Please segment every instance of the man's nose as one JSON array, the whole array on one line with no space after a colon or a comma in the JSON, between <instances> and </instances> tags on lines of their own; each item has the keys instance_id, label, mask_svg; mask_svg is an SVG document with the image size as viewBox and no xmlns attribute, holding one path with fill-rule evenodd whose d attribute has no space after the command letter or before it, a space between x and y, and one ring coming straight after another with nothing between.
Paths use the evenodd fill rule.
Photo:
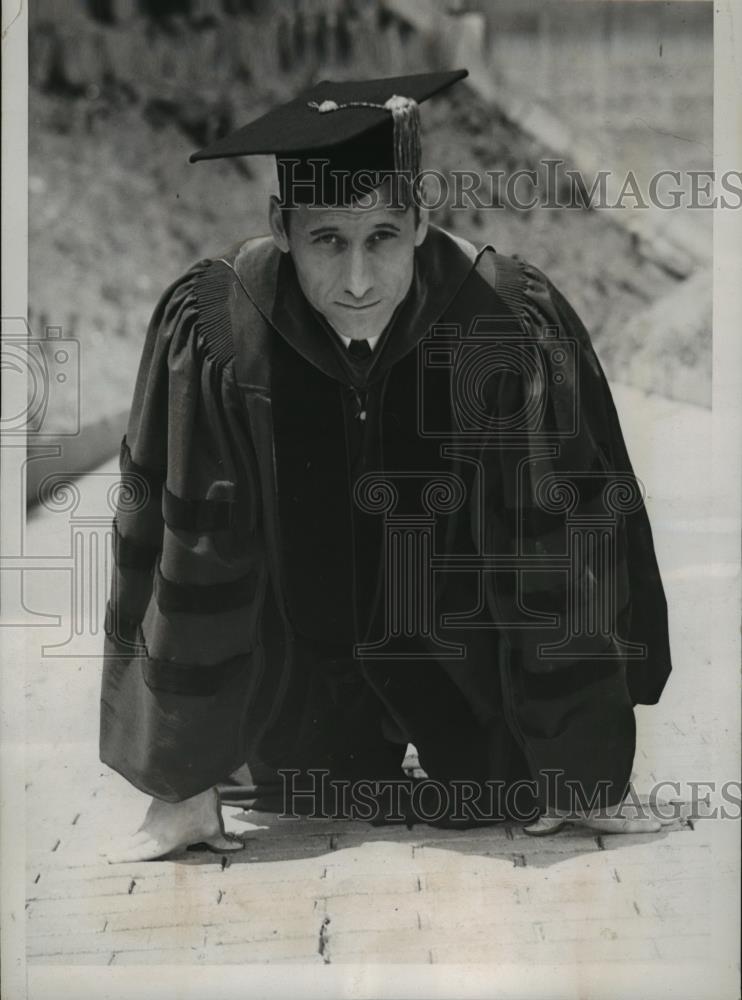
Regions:
<instances>
[{"instance_id":1,"label":"man's nose","mask_svg":"<svg viewBox=\"0 0 742 1000\"><path fill-rule=\"evenodd\" d=\"M361 248L351 249L346 276L346 291L354 298L361 299L370 291L373 285L373 275L367 256Z\"/></svg>"}]
</instances>

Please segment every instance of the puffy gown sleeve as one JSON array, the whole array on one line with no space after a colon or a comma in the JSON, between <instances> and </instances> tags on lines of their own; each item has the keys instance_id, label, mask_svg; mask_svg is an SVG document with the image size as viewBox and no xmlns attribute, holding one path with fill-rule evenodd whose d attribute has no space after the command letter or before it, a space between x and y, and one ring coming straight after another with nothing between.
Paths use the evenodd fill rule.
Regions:
<instances>
[{"instance_id":1,"label":"puffy gown sleeve","mask_svg":"<svg viewBox=\"0 0 742 1000\"><path fill-rule=\"evenodd\" d=\"M244 762L250 733L249 714L263 670L258 631L259 610L265 586L265 562L258 528L260 519L258 472L244 409L234 377L231 327L225 306L232 274L221 262L201 261L179 279L161 297L149 325L120 461L122 485L114 527L114 566L107 620L101 699L100 758L142 790L169 802L184 799L217 783Z\"/></svg>"},{"instance_id":2,"label":"puffy gown sleeve","mask_svg":"<svg viewBox=\"0 0 742 1000\"><path fill-rule=\"evenodd\" d=\"M496 256L493 284L516 317L523 337L525 363L512 365L509 373L498 381L490 405L495 413L514 417L505 423L507 443L496 433L491 442L498 467L490 478L493 487L484 504L490 550L531 558L533 569L519 576L493 574L489 597L498 619L516 623L508 635L526 670L549 673L590 659L625 658L630 696L635 703L656 703L671 671L666 602L641 486L633 471L608 383L583 323L565 297L541 271L523 259ZM556 615L562 625L569 620L581 635L567 636L561 648L542 626ZM570 572L555 573L549 564L571 551ZM595 545L605 545L605 558L597 558Z\"/></svg>"}]
</instances>

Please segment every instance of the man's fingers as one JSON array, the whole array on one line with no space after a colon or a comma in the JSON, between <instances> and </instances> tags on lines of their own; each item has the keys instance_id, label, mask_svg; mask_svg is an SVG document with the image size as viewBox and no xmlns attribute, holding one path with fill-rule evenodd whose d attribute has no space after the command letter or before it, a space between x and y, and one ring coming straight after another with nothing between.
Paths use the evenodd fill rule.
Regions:
<instances>
[{"instance_id":1,"label":"man's fingers","mask_svg":"<svg viewBox=\"0 0 742 1000\"><path fill-rule=\"evenodd\" d=\"M546 836L554 834L558 832L566 825L567 821L559 817L541 816L535 822L522 827L525 833L531 836Z\"/></svg>"},{"instance_id":2,"label":"man's fingers","mask_svg":"<svg viewBox=\"0 0 742 1000\"><path fill-rule=\"evenodd\" d=\"M233 853L244 849L244 843L240 837L217 834L207 837L192 836L175 842L153 837L142 831L128 840L103 849L100 853L110 863L120 863L155 860L176 852L182 851L188 848L201 846L217 853Z\"/></svg>"},{"instance_id":3,"label":"man's fingers","mask_svg":"<svg viewBox=\"0 0 742 1000\"><path fill-rule=\"evenodd\" d=\"M178 848L165 845L159 841L149 838L135 844L131 843L127 846L113 847L103 853L108 863L115 864L132 862L156 860Z\"/></svg>"},{"instance_id":4,"label":"man's fingers","mask_svg":"<svg viewBox=\"0 0 742 1000\"><path fill-rule=\"evenodd\" d=\"M598 832L620 834L630 834L653 833L658 832L662 827L660 820L645 818L632 820L619 817L595 818L586 817L581 823L587 827Z\"/></svg>"},{"instance_id":5,"label":"man's fingers","mask_svg":"<svg viewBox=\"0 0 742 1000\"><path fill-rule=\"evenodd\" d=\"M244 843L240 838L236 837L231 838L224 836L219 836L213 838L205 839L200 842L210 849L217 852L232 852L239 851L244 849ZM198 846L194 844L188 846Z\"/></svg>"}]
</instances>

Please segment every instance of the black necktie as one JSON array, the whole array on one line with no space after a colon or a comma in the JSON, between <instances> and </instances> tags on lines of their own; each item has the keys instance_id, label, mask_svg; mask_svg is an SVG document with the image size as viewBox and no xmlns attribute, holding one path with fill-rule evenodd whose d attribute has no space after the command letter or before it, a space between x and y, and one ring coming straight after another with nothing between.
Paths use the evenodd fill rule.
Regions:
<instances>
[{"instance_id":1,"label":"black necktie","mask_svg":"<svg viewBox=\"0 0 742 1000\"><path fill-rule=\"evenodd\" d=\"M361 340L351 340L347 348L350 357L355 361L368 361L372 354L372 350L367 339Z\"/></svg>"}]
</instances>

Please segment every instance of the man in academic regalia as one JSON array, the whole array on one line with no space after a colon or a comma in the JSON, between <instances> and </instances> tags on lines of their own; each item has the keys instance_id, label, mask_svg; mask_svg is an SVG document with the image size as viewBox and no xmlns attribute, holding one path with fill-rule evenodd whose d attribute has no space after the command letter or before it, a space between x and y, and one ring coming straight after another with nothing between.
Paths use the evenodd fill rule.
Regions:
<instances>
[{"instance_id":1,"label":"man in academic regalia","mask_svg":"<svg viewBox=\"0 0 742 1000\"><path fill-rule=\"evenodd\" d=\"M483 793L529 778L540 817L533 832L554 830L571 809L599 828L648 831L657 825L621 816L636 745L633 704L657 702L670 670L666 607L648 522L605 378L578 316L543 275L525 262L473 246L430 225L420 202L419 104L467 75L460 71L360 82L324 83L192 156L192 160L273 152L278 161L279 193L269 207L270 234L196 263L163 294L149 327L121 460L125 491L115 523L115 556L101 700L101 759L153 798L142 826L113 858L150 859L199 841L221 850L234 848L221 823L217 785L247 762L261 773L289 773L303 795L321 770L337 781L368 782L380 797L386 782L399 781L407 741L414 743L424 772L444 790L467 786L466 814L437 813L434 820L456 826L514 815L513 803ZM413 821L433 817L420 797ZM598 806L613 815L595 820Z\"/></svg>"}]
</instances>

